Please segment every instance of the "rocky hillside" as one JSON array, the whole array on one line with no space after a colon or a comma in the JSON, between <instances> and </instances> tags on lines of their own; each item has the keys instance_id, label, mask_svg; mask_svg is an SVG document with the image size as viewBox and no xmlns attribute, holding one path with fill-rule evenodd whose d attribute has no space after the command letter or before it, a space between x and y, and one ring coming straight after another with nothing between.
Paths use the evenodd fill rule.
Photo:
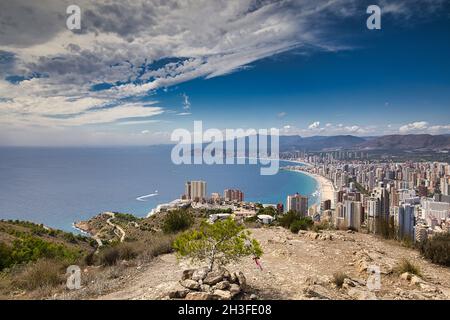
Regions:
<instances>
[{"instance_id":1,"label":"rocky hillside","mask_svg":"<svg viewBox=\"0 0 450 320\"><path fill-rule=\"evenodd\" d=\"M227 299L233 297L237 299L450 299L450 269L435 265L423 259L417 251L403 246L396 242L383 240L370 235L340 231L326 231L320 234L309 232L301 232L297 235L280 227L252 229L253 234L261 243L264 253L261 259L262 271L250 257L239 263L227 266L229 276L222 274L219 282L211 282L212 286L205 288L202 277L194 276L190 270L197 267L184 260L178 261L173 254L162 255L145 264L133 265L106 283L95 284L102 289L97 292L89 285L76 292L65 293L55 298L144 299L161 299L180 298L197 299L216 298ZM368 270L371 266L379 266L381 273L381 286L379 290L372 291L367 288ZM404 258L416 266L418 275L398 269ZM244 274L245 282L235 279L241 270ZM217 283L222 288L216 289ZM85 277L89 277L87 270Z\"/></svg>"}]
</instances>

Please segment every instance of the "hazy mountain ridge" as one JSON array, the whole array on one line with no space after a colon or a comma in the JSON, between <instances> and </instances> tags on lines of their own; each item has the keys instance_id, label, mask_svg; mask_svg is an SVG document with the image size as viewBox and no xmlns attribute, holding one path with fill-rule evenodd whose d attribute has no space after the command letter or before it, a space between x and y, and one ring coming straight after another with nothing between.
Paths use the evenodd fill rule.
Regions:
<instances>
[{"instance_id":1,"label":"hazy mountain ridge","mask_svg":"<svg viewBox=\"0 0 450 320\"><path fill-rule=\"evenodd\" d=\"M411 134L406 135L389 135L374 137L359 137L350 135L328 136L314 136L310 137L292 136L280 136L280 151L306 150L317 151L332 149L371 150L415 150L419 149L434 150L450 149L450 135Z\"/></svg>"},{"instance_id":2,"label":"hazy mountain ridge","mask_svg":"<svg viewBox=\"0 0 450 320\"><path fill-rule=\"evenodd\" d=\"M416 135L392 135L382 136L372 140L367 141L360 146L360 147L372 149L392 149L396 150L413 149L450 149L450 136L446 135L439 135L419 134Z\"/></svg>"},{"instance_id":3,"label":"hazy mountain ridge","mask_svg":"<svg viewBox=\"0 0 450 320\"><path fill-rule=\"evenodd\" d=\"M437 135L423 134L413 134L403 135L398 134L394 135L374 136L361 137L351 135L319 136L304 137L297 135L285 135L279 137L279 152L306 151L317 151L348 150L360 151L373 150L396 151L413 151L418 150L425 151L430 150L435 151L450 150L450 134ZM162 144L158 145L154 145L151 147L166 148L172 148L174 144ZM248 152L249 140L248 135L245 139L245 151ZM234 143L236 150L240 149L236 139L234 139ZM203 143L202 148L204 149L210 143ZM267 146L270 152L271 146L271 142ZM185 147L189 147L188 143ZM259 138L264 137L259 135Z\"/></svg>"}]
</instances>

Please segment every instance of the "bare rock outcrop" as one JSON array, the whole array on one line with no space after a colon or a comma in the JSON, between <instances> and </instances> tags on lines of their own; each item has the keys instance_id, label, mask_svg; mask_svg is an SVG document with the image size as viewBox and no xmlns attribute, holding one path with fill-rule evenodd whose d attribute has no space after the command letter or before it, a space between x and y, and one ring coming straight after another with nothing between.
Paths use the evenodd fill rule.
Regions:
<instances>
[{"instance_id":1,"label":"bare rock outcrop","mask_svg":"<svg viewBox=\"0 0 450 320\"><path fill-rule=\"evenodd\" d=\"M236 272L230 273L227 269L223 268L218 269L208 272L207 268L200 268L198 269L192 269L184 270L182 274L182 278L179 283L182 288L178 288L168 292L167 297L171 299L202 300L230 300L238 297L245 290L247 282L245 275L241 272Z\"/></svg>"}]
</instances>

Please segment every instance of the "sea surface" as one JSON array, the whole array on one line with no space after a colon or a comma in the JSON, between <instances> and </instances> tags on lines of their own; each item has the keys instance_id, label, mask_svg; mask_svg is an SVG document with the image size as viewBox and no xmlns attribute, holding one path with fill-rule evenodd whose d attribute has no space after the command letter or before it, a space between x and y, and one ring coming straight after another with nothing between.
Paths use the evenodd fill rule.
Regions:
<instances>
[{"instance_id":1,"label":"sea surface","mask_svg":"<svg viewBox=\"0 0 450 320\"><path fill-rule=\"evenodd\" d=\"M152 147L62 148L0 147L0 219L13 219L28 220L69 231L73 231L72 222L87 219L104 211L113 211L130 213L140 216L145 216L158 204L170 202L184 193L184 183L189 180L203 180L207 182L207 195L217 191L222 194L225 188L236 188L242 190L246 201L257 201L263 203L285 203L287 195L297 192L310 196L310 204L318 201L316 180L301 173L281 170L275 176L261 176L259 165L174 165L170 158L170 148L166 146L153 146ZM281 161L280 166L289 164Z\"/></svg>"}]
</instances>

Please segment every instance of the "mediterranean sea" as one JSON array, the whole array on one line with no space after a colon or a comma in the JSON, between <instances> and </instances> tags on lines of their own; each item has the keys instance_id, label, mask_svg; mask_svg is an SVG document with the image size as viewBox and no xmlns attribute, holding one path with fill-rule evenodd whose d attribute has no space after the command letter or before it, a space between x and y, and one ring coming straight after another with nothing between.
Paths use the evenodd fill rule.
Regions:
<instances>
[{"instance_id":1,"label":"mediterranean sea","mask_svg":"<svg viewBox=\"0 0 450 320\"><path fill-rule=\"evenodd\" d=\"M68 231L73 231L72 226L73 221L84 220L104 211L125 212L144 217L158 204L170 202L184 193L185 182L189 180L203 180L207 182L207 195L216 192L222 194L225 188L234 188L242 190L246 201L252 201L264 203L285 203L287 195L297 192L310 197L309 204L316 203L318 199L316 192L318 186L314 179L302 173L282 170L271 176L260 176L260 165L176 165L171 162L169 146L154 146L150 147L104 147L100 148L86 147L55 148L29 147L0 147L0 219L15 219L32 221ZM280 166L289 164L281 161Z\"/></svg>"}]
</instances>

